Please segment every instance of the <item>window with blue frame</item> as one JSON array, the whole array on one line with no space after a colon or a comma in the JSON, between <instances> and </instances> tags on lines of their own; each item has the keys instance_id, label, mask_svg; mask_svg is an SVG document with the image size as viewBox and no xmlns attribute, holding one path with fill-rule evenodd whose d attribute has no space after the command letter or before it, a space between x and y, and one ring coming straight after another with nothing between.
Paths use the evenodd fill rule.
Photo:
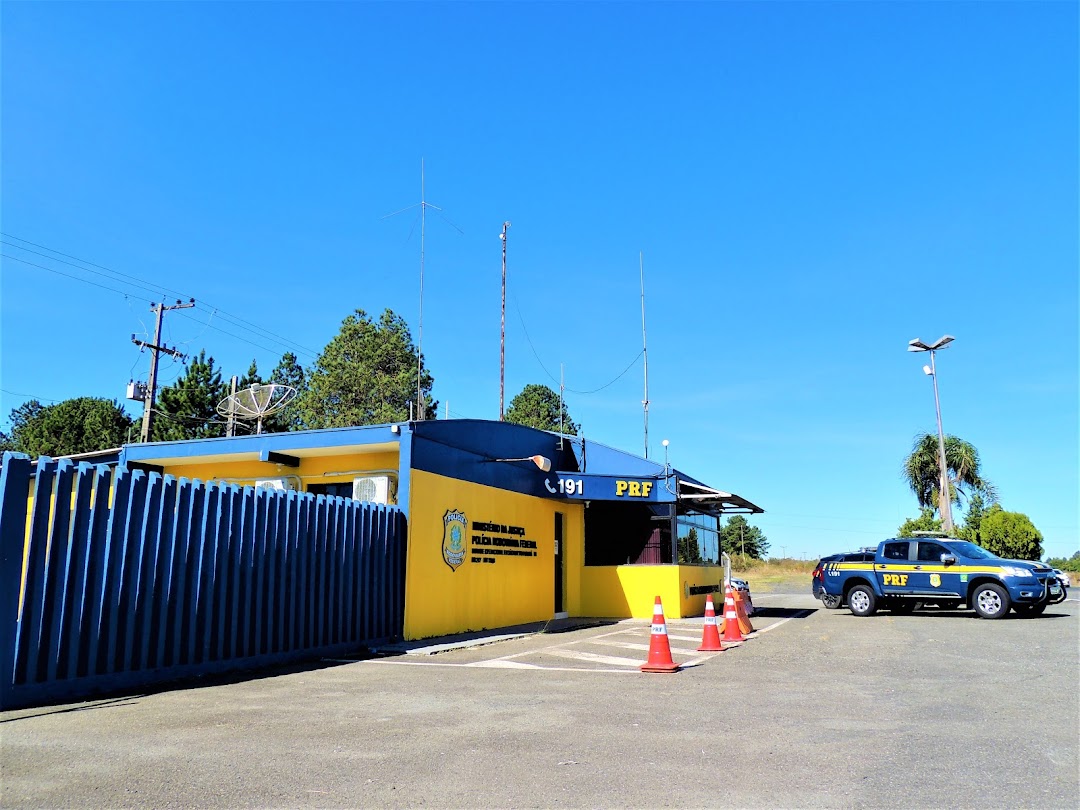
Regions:
<instances>
[{"instance_id":1,"label":"window with blue frame","mask_svg":"<svg viewBox=\"0 0 1080 810\"><path fill-rule=\"evenodd\" d=\"M678 552L678 562L686 564L717 564L720 559L719 524L717 516L694 512L677 514Z\"/></svg>"}]
</instances>

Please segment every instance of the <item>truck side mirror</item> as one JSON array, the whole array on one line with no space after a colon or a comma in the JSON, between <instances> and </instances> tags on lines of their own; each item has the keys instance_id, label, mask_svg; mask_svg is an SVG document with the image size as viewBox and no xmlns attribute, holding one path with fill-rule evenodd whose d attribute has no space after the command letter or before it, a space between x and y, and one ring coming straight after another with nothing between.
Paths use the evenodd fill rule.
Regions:
<instances>
[{"instance_id":1,"label":"truck side mirror","mask_svg":"<svg viewBox=\"0 0 1080 810\"><path fill-rule=\"evenodd\" d=\"M941 560L942 564L947 565L951 565L956 563L957 559L954 555L943 553L941 556Z\"/></svg>"}]
</instances>

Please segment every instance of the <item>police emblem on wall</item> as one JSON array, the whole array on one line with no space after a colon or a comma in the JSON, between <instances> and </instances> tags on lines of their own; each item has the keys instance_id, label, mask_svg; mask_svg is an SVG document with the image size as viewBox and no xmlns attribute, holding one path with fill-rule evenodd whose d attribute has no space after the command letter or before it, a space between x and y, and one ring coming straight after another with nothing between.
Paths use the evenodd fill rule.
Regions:
<instances>
[{"instance_id":1,"label":"police emblem on wall","mask_svg":"<svg viewBox=\"0 0 1080 810\"><path fill-rule=\"evenodd\" d=\"M458 510L448 510L444 516L444 531L442 545L442 553L444 561L455 572L465 559L466 551L466 534L468 525L466 515Z\"/></svg>"}]
</instances>

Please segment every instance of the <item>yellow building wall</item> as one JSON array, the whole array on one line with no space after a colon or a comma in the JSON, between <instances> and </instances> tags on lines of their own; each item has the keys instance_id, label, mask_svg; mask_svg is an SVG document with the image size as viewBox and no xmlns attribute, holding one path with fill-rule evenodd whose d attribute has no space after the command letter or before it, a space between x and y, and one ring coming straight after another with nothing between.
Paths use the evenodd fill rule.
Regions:
<instances>
[{"instance_id":1,"label":"yellow building wall","mask_svg":"<svg viewBox=\"0 0 1080 810\"><path fill-rule=\"evenodd\" d=\"M198 461L191 463L165 465L164 472L169 475L204 481L222 480L243 485L252 485L259 479L282 477L300 480L300 491L306 491L308 485L349 481L357 475L367 472L392 470L397 471L399 467L399 454L395 451L386 452L316 457L301 457L298 468L257 461Z\"/></svg>"},{"instance_id":2,"label":"yellow building wall","mask_svg":"<svg viewBox=\"0 0 1080 810\"><path fill-rule=\"evenodd\" d=\"M583 505L515 493L413 469L410 479L410 493L404 634L408 640L543 621L554 618L555 569L554 564L555 512L564 513L563 562L564 580L563 609L571 615L580 615L581 572L583 565ZM455 570L445 560L443 550L447 512L464 512L467 524L464 560ZM520 528L523 532L476 529L476 522L505 528ZM501 545L497 542L517 539L536 547ZM489 553L502 550L535 552L535 556ZM493 545L477 545L475 535L495 541Z\"/></svg>"},{"instance_id":3,"label":"yellow building wall","mask_svg":"<svg viewBox=\"0 0 1080 810\"><path fill-rule=\"evenodd\" d=\"M625 565L621 566L585 566L581 573L582 590L581 615L608 618L633 618L650 619L653 615L655 597L660 596L666 618L681 618L704 615L707 593L692 594L690 589L717 585L722 587L723 569L717 566L657 565ZM714 602L718 612L723 605L716 605L716 596L714 591Z\"/></svg>"}]
</instances>

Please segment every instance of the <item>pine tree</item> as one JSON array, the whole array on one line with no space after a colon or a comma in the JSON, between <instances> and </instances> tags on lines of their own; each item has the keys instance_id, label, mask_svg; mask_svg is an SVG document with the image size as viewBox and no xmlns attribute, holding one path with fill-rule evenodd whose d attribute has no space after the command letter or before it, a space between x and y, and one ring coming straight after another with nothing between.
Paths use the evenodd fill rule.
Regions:
<instances>
[{"instance_id":1,"label":"pine tree","mask_svg":"<svg viewBox=\"0 0 1080 810\"><path fill-rule=\"evenodd\" d=\"M306 428L324 428L376 424L406 420L409 416L409 403L417 400L417 351L406 322L390 310L386 309L376 324L362 309L343 320L340 331L323 350L307 378L307 386L296 407L297 418ZM435 418L437 404L430 395L434 380L421 361L420 385L425 418Z\"/></svg>"},{"instance_id":2,"label":"pine tree","mask_svg":"<svg viewBox=\"0 0 1080 810\"><path fill-rule=\"evenodd\" d=\"M561 402L558 394L546 385L529 384L512 400L505 414L505 421L569 435L577 435L580 427L570 418L565 402Z\"/></svg>"},{"instance_id":3,"label":"pine tree","mask_svg":"<svg viewBox=\"0 0 1080 810\"><path fill-rule=\"evenodd\" d=\"M184 374L174 383L161 389L157 396L151 441L167 441L219 437L225 435L226 420L217 413L217 404L229 393L227 385L222 382L220 370L214 368L214 359L206 356L205 348L188 366Z\"/></svg>"},{"instance_id":4,"label":"pine tree","mask_svg":"<svg viewBox=\"0 0 1080 810\"><path fill-rule=\"evenodd\" d=\"M288 352L283 355L267 382L292 388L296 393L293 399L284 409L265 418L263 422L263 433L272 433L303 429L304 425L301 421L298 408L300 399L306 389L306 377L304 369L298 362L295 354Z\"/></svg>"}]
</instances>

